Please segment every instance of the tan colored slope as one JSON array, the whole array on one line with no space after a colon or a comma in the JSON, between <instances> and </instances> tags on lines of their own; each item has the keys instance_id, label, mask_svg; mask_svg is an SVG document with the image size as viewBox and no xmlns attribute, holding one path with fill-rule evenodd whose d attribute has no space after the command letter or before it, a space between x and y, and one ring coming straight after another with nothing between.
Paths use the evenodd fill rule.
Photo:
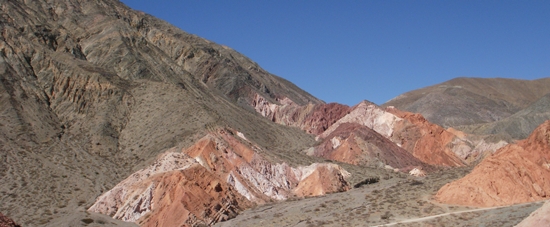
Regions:
<instances>
[{"instance_id":1,"label":"tan colored slope","mask_svg":"<svg viewBox=\"0 0 550 227\"><path fill-rule=\"evenodd\" d=\"M188 33L142 12L131 10L118 0L98 0L2 1L0 12L0 123L0 210L24 226L58 226L67 217L89 217L83 210L93 204L95 198L133 173L151 163L159 153L169 148L190 146L196 137L217 126L237 128L260 146L291 152L301 149L314 142L312 137L298 130L268 122L250 110L251 97L257 94L271 101L282 95L298 104L323 103L284 79L269 74L254 62L233 50Z\"/></svg>"},{"instance_id":2,"label":"tan colored slope","mask_svg":"<svg viewBox=\"0 0 550 227\"><path fill-rule=\"evenodd\" d=\"M270 201L281 200L297 196L314 196L349 190L349 185L345 179L350 174L335 164L313 164L309 166L292 167L285 163L272 163L263 158L258 152L261 148L247 140L244 134L231 130L220 130L214 133L210 133L193 145L180 153L174 148L164 153L150 166L135 173L98 198L89 211L105 214L124 221L135 222L142 226L191 226L199 224L209 225L235 216L243 209Z\"/></svg>"},{"instance_id":3,"label":"tan colored slope","mask_svg":"<svg viewBox=\"0 0 550 227\"><path fill-rule=\"evenodd\" d=\"M423 114L429 121L445 127L451 127L474 124L492 122L508 117L528 106L546 94L550 92L550 78L544 78L536 80L525 80L498 78L456 78L443 83L411 91L403 94L383 104L384 107L393 106L401 110Z\"/></svg>"},{"instance_id":4,"label":"tan colored slope","mask_svg":"<svg viewBox=\"0 0 550 227\"><path fill-rule=\"evenodd\" d=\"M435 197L437 201L444 203L477 206L497 206L548 199L550 195L550 121L547 121L541 125L525 140L520 141L516 144L510 144L500 149L492 155L483 160L470 174L459 180L450 183L444 186L440 189Z\"/></svg>"}]
</instances>

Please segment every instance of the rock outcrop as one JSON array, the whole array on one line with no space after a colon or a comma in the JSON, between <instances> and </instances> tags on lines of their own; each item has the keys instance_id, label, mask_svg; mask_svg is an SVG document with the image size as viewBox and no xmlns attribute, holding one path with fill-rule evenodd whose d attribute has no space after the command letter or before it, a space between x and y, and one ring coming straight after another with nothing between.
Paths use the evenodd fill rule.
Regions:
<instances>
[{"instance_id":1,"label":"rock outcrop","mask_svg":"<svg viewBox=\"0 0 550 227\"><path fill-rule=\"evenodd\" d=\"M366 102L363 102L353 107L350 113L340 119L318 136L318 139L329 138L331 134L337 130L342 124L357 124L368 128L381 135L404 150L408 151L416 159L428 164L438 166L461 166L465 163L453 152L453 148L458 146L451 144L461 140L458 136L434 124L431 124L420 115L400 111L394 108L390 107L383 109L372 103ZM386 154L390 157L394 156L403 158L396 158L394 161L402 162L406 156L398 155L394 152ZM418 161L410 160L409 164L418 163ZM401 163L397 166L405 167ZM384 152L389 151L385 148ZM397 151L394 146L394 151ZM357 127L351 128L358 129Z\"/></svg>"},{"instance_id":2,"label":"rock outcrop","mask_svg":"<svg viewBox=\"0 0 550 227\"><path fill-rule=\"evenodd\" d=\"M536 129L527 139L520 141L515 144L510 144L500 149L493 154L486 158L474 168L472 172L463 178L445 185L440 189L435 197L437 201L444 203L474 206L497 206L548 199L550 194L550 121L546 121Z\"/></svg>"},{"instance_id":3,"label":"rock outcrop","mask_svg":"<svg viewBox=\"0 0 550 227\"><path fill-rule=\"evenodd\" d=\"M271 163L260 155L261 148L247 140L242 133L231 130L220 130L204 137L194 145L178 153L174 148L166 152L150 166L135 173L101 196L89 210L108 215L121 220L138 223L142 226L163 226L204 224L208 225L234 217L243 209L270 201L284 200L291 197L315 196L348 190L350 186L345 179L349 174L339 166L329 163L321 164L317 163L309 166L292 167L285 163Z\"/></svg>"},{"instance_id":4,"label":"rock outcrop","mask_svg":"<svg viewBox=\"0 0 550 227\"><path fill-rule=\"evenodd\" d=\"M333 131L323 139L322 143L311 150L308 154L342 162L358 165L376 167L383 167L387 165L397 169L401 169L405 171L412 168L422 166L426 167L427 165L415 157L410 153L385 137L368 127L355 123L342 123Z\"/></svg>"},{"instance_id":5,"label":"rock outcrop","mask_svg":"<svg viewBox=\"0 0 550 227\"><path fill-rule=\"evenodd\" d=\"M524 227L545 226L550 226L550 201L546 201L543 206L536 210L532 213L525 219L518 224L517 223L516 227Z\"/></svg>"},{"instance_id":6,"label":"rock outcrop","mask_svg":"<svg viewBox=\"0 0 550 227\"><path fill-rule=\"evenodd\" d=\"M300 105L287 98L277 99L278 104L270 102L263 97L257 94L254 98L251 104L258 113L272 121L284 125L297 127L311 134L317 135L322 133L338 120L350 112L351 108L345 105L336 103L322 104L314 104L310 103L306 105Z\"/></svg>"},{"instance_id":7,"label":"rock outcrop","mask_svg":"<svg viewBox=\"0 0 550 227\"><path fill-rule=\"evenodd\" d=\"M22 227L14 222L14 221L0 213L0 227Z\"/></svg>"},{"instance_id":8,"label":"rock outcrop","mask_svg":"<svg viewBox=\"0 0 550 227\"><path fill-rule=\"evenodd\" d=\"M278 100L279 104L270 102L257 95L252 105L258 113L276 123L297 127L317 136L317 140L322 141L320 145L306 150L307 154L358 165L382 166L387 165L397 169L410 169L427 165L440 166L461 166L486 154L491 153L505 144L500 142L494 143L487 142L481 137L477 138L471 137L460 131L451 128L445 129L426 120L422 115L401 111L392 107L382 108L372 103L364 101L351 108L340 104L310 104L301 106L287 99Z\"/></svg>"}]
</instances>

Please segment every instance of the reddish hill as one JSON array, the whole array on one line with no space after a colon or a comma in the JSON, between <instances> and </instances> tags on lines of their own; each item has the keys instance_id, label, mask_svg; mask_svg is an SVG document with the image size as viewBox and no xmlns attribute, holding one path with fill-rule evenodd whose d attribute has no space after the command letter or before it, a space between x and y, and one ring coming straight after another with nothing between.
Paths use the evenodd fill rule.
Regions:
<instances>
[{"instance_id":1,"label":"reddish hill","mask_svg":"<svg viewBox=\"0 0 550 227\"><path fill-rule=\"evenodd\" d=\"M404 149L398 146L393 142L368 127L355 123L343 123L328 135L319 146L315 147L313 155L356 165L373 166L380 166L389 165L394 168L407 170L419 166L426 166L426 164L416 158L410 153Z\"/></svg>"},{"instance_id":2,"label":"reddish hill","mask_svg":"<svg viewBox=\"0 0 550 227\"><path fill-rule=\"evenodd\" d=\"M210 133L190 147L179 153L174 147L160 156L155 163L144 169L140 170L121 182L112 189L99 197L89 211L105 214L124 221L135 222L142 226L176 226L185 225L192 226L202 224L209 225L235 216L243 209L270 201L281 200L296 196L314 196L348 190L349 186L345 178L350 174L335 164L321 164L315 163L309 166L292 167L285 163L272 163L262 157L258 152L261 148L247 140L242 133L230 130L220 130L214 133Z\"/></svg>"},{"instance_id":3,"label":"reddish hill","mask_svg":"<svg viewBox=\"0 0 550 227\"><path fill-rule=\"evenodd\" d=\"M516 144L510 144L500 149L492 155L483 160L470 174L459 180L450 183L441 188L435 197L436 200L445 203L475 206L495 206L504 205L548 199L550 195L550 121L546 121L536 129L527 139L520 141Z\"/></svg>"},{"instance_id":4,"label":"reddish hill","mask_svg":"<svg viewBox=\"0 0 550 227\"><path fill-rule=\"evenodd\" d=\"M401 111L395 108L385 108L385 110L404 120L395 125L392 139L398 143L404 148L413 154L417 158L431 165L448 166L462 166L464 165L463 161L453 152L451 144L454 143L461 141L458 135L426 120L422 115L408 112Z\"/></svg>"}]
</instances>

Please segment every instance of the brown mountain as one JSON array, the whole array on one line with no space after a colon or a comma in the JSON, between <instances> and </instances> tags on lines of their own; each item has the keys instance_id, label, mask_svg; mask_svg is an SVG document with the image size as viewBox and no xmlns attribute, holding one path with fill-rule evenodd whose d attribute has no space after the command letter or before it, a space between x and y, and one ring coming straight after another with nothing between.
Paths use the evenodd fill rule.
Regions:
<instances>
[{"instance_id":1,"label":"brown mountain","mask_svg":"<svg viewBox=\"0 0 550 227\"><path fill-rule=\"evenodd\" d=\"M530 133L539 125L550 118L550 93L545 95L527 107L517 112L510 116L495 122L460 126L457 127L457 129L477 134L495 135L495 137L519 139L527 138Z\"/></svg>"},{"instance_id":2,"label":"brown mountain","mask_svg":"<svg viewBox=\"0 0 550 227\"><path fill-rule=\"evenodd\" d=\"M83 217L85 208L91 206L96 197L110 189L132 173L149 165L161 153L172 147L187 147L213 128L227 126L245 133L250 140L273 151L291 152L303 149L314 143L313 137L299 130L275 124L254 113L252 104L256 96L277 104L281 100L289 100L302 105L322 102L285 80L264 71L255 63L233 50L184 32L162 21L143 13L134 11L115 0L85 1L78 0L60 1L13 1L1 0L0 79L0 210L25 226L43 226L49 223L67 223L66 217ZM283 153L271 152L268 160L280 161Z\"/></svg>"},{"instance_id":3,"label":"brown mountain","mask_svg":"<svg viewBox=\"0 0 550 227\"><path fill-rule=\"evenodd\" d=\"M537 126L543 122L538 118L512 116L534 104L550 91L550 77L536 80L524 80L497 78L457 78L452 80L439 84L405 93L387 102L382 106L393 106L399 109L422 114L429 121L445 127L458 127L466 132L479 134L488 133L494 134L502 133L516 139L523 139ZM470 126L466 125L482 124L495 122L505 120L497 125Z\"/></svg>"},{"instance_id":4,"label":"brown mountain","mask_svg":"<svg viewBox=\"0 0 550 227\"><path fill-rule=\"evenodd\" d=\"M547 199L550 194L550 121L546 121L536 129L527 139L520 141L516 144L510 144L500 149L490 156L486 158L472 170L470 174L459 180L450 183L444 186L440 189L435 197L439 201L445 203L475 206L496 206L535 201Z\"/></svg>"}]
</instances>

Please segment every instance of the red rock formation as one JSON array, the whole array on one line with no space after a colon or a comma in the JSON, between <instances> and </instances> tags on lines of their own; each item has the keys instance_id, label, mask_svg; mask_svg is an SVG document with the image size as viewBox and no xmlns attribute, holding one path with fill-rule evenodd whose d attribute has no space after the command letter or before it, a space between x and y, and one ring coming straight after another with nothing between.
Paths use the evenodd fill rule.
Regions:
<instances>
[{"instance_id":1,"label":"red rock formation","mask_svg":"<svg viewBox=\"0 0 550 227\"><path fill-rule=\"evenodd\" d=\"M359 164L373 159L373 155L364 153L376 153L383 156L383 160L392 167L402 168L404 163L400 164L405 156L395 154L395 145L390 149L389 145L385 145L381 148L380 140L371 136L365 139L373 139L378 141L369 141L357 142L357 135L366 136L365 131L354 134L350 131L345 137L347 139L336 146L333 142L340 139L331 134L338 129L340 135L344 131L340 126L347 123L357 124L371 129L410 153L417 159L425 163L436 166L465 166L465 160L471 156L481 154L488 150L493 151L502 144L491 146L482 140L472 141L464 133L454 129L445 129L435 124L428 122L422 115L400 111L392 107L383 109L372 103L364 101L351 108L347 106L334 103L328 104L311 104L300 106L288 99L284 98L277 100L279 104L273 103L257 94L252 104L259 113L271 120L281 124L298 127L317 136L317 140L324 140L323 144L313 150L309 150L309 154L354 164ZM343 127L349 130L360 130L359 127ZM393 156L400 157L398 161L390 161ZM378 144L374 146L364 147L368 144ZM418 163L417 160L412 160L408 163Z\"/></svg>"},{"instance_id":2,"label":"red rock formation","mask_svg":"<svg viewBox=\"0 0 550 227\"><path fill-rule=\"evenodd\" d=\"M323 157L330 159L357 165L376 166L380 166L389 165L394 168L403 169L410 169L419 166L426 166L423 162L414 157L411 153L398 146L393 142L371 129L365 126L354 123L343 123L324 139L322 143L314 149L313 155Z\"/></svg>"},{"instance_id":3,"label":"red rock formation","mask_svg":"<svg viewBox=\"0 0 550 227\"><path fill-rule=\"evenodd\" d=\"M400 111L394 108L382 109L374 104L367 102L363 102L353 107L350 113L340 119L318 136L318 139L333 139L332 133L338 130L341 134L343 130L338 128L344 124L356 124L369 128L410 153L414 156L415 160L405 161L408 157L396 152L395 146L384 145L378 152L386 163L393 167L402 168L408 165L404 164L419 165L417 160L431 165L440 166L460 166L464 165L461 159L456 156L452 150L455 145L461 141L460 137L434 124L429 123L420 115ZM327 157L356 164L358 161L350 161L358 156L361 152L352 149L354 145L345 144L345 146L332 146L337 151L329 151L329 146L325 145L322 152L318 152L322 157L331 152L332 157ZM360 149L364 151L371 150L373 146L369 147L365 147L366 144L379 144L375 146L381 146L379 137L370 136L366 138L368 143L358 144ZM361 127L348 127L348 130L357 130ZM357 132L356 135L366 134ZM467 146L465 148L471 150L471 147ZM346 145L350 148L346 150Z\"/></svg>"},{"instance_id":4,"label":"red rock formation","mask_svg":"<svg viewBox=\"0 0 550 227\"><path fill-rule=\"evenodd\" d=\"M329 127L341 118L350 112L351 108L348 106L336 103L322 104L311 104L300 106L286 98L279 99L280 105L268 101L268 100L257 94L254 98L251 104L258 113L274 122L282 124L301 128L307 132L312 134L317 135L325 131Z\"/></svg>"},{"instance_id":5,"label":"red rock formation","mask_svg":"<svg viewBox=\"0 0 550 227\"><path fill-rule=\"evenodd\" d=\"M262 149L247 140L242 133L229 130L221 130L216 133L210 133L192 146L180 153L174 148L161 155L155 163L145 169L138 171L98 198L96 202L89 210L109 215L122 220L135 222L143 226L167 226L204 224L208 225L233 217L244 208L274 200L282 200L295 196L312 196L348 190L349 186L345 179L349 174L338 165L326 163L294 168L285 163L271 163L255 152Z\"/></svg>"},{"instance_id":6,"label":"red rock formation","mask_svg":"<svg viewBox=\"0 0 550 227\"><path fill-rule=\"evenodd\" d=\"M541 125L525 140L520 141L516 144L510 144L500 149L492 155L486 158L469 174L463 178L445 185L440 189L435 197L436 200L445 203L475 206L495 206L512 204L547 199L550 197L550 120Z\"/></svg>"},{"instance_id":7,"label":"red rock formation","mask_svg":"<svg viewBox=\"0 0 550 227\"><path fill-rule=\"evenodd\" d=\"M0 213L0 227L20 227L20 225L16 224L14 221Z\"/></svg>"},{"instance_id":8,"label":"red rock formation","mask_svg":"<svg viewBox=\"0 0 550 227\"><path fill-rule=\"evenodd\" d=\"M453 130L454 134L435 124L428 122L423 116L419 114L401 111L390 107L385 110L405 120L397 123L394 128L392 139L400 144L404 148L413 154L417 158L428 164L442 166L463 166L464 164L462 160L452 151L450 144L456 139L463 135L456 130Z\"/></svg>"}]
</instances>

